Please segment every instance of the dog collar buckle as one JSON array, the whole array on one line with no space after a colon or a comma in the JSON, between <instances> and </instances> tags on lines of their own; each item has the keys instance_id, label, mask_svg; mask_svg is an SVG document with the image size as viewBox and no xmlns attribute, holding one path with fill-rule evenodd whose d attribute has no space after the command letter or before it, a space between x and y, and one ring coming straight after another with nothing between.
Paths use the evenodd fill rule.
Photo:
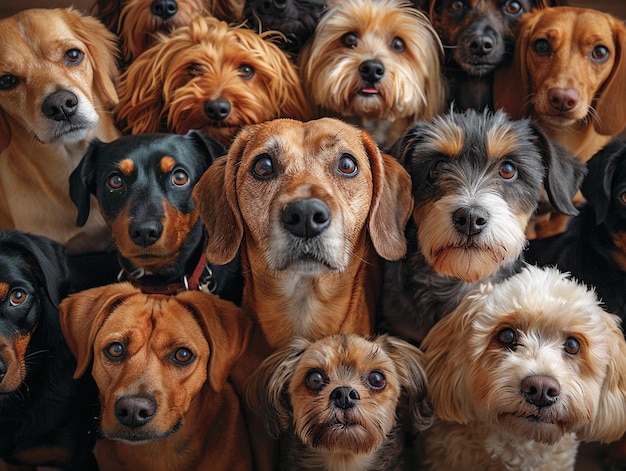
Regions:
<instances>
[{"instance_id":1,"label":"dog collar buckle","mask_svg":"<svg viewBox=\"0 0 626 471\"><path fill-rule=\"evenodd\" d=\"M214 276L212 271L207 262L205 265L205 275L200 278L198 284L198 289L206 293L214 294L217 288L217 281Z\"/></svg>"}]
</instances>

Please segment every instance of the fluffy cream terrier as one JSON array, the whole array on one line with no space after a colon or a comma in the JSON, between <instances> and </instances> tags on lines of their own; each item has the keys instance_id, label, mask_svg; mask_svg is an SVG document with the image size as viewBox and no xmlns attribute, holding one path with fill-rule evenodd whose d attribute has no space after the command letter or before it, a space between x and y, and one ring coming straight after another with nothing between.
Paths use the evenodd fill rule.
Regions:
<instances>
[{"instance_id":1,"label":"fluffy cream terrier","mask_svg":"<svg viewBox=\"0 0 626 471\"><path fill-rule=\"evenodd\" d=\"M323 15L311 39L304 48L300 59L301 73L306 94L320 115L344 118L370 131L379 145L385 146L395 141L403 131L420 119L427 120L443 111L447 87L441 73L442 46L427 17L400 0L345 0L338 3Z\"/></svg>"},{"instance_id":2,"label":"fluffy cream terrier","mask_svg":"<svg viewBox=\"0 0 626 471\"><path fill-rule=\"evenodd\" d=\"M465 296L458 308L433 327L422 344L430 395L437 419L426 435L427 469L464 470L573 470L579 440L613 442L626 432L626 346L618 317L603 311L594 292L556 270L528 266L518 274L496 285L487 284Z\"/></svg>"}]
</instances>

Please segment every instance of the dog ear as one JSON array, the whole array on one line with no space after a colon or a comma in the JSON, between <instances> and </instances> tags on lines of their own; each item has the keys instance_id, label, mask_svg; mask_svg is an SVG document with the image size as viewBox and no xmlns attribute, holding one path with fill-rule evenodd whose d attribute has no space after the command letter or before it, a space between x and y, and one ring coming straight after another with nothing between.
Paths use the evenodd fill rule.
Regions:
<instances>
[{"instance_id":1,"label":"dog ear","mask_svg":"<svg viewBox=\"0 0 626 471\"><path fill-rule=\"evenodd\" d=\"M220 158L212 165L206 171L196 184L192 192L193 197L199 210L200 216L207 230L208 238L206 251L207 259L216 264L226 264L235 258L243 238L243 224L236 200L235 190L236 164L230 164L231 159L236 162L240 161L244 146L247 141L245 129L239 133L227 156Z\"/></svg>"},{"instance_id":2,"label":"dog ear","mask_svg":"<svg viewBox=\"0 0 626 471\"><path fill-rule=\"evenodd\" d=\"M626 158L626 141L620 140L614 140L594 155L587 163L588 172L581 185L581 190L583 195L594 210L596 217L596 224L602 224L606 219L610 206L610 201L613 177L618 164Z\"/></svg>"},{"instance_id":3,"label":"dog ear","mask_svg":"<svg viewBox=\"0 0 626 471\"><path fill-rule=\"evenodd\" d=\"M0 153L9 146L11 139L11 128L5 115L4 111L0 107Z\"/></svg>"},{"instance_id":4,"label":"dog ear","mask_svg":"<svg viewBox=\"0 0 626 471\"><path fill-rule=\"evenodd\" d=\"M227 154L228 150L225 146L202 130L190 130L185 135L185 137L191 140L199 151L205 160L205 165L207 168L218 158Z\"/></svg>"},{"instance_id":5,"label":"dog ear","mask_svg":"<svg viewBox=\"0 0 626 471\"><path fill-rule=\"evenodd\" d=\"M599 134L612 136L617 134L623 130L626 125L626 109L623 105L621 98L626 96L626 27L621 20L613 19L612 24L616 49L615 61L611 73L603 85L598 95L599 97L595 105L596 115L595 119L593 119L594 127Z\"/></svg>"},{"instance_id":6,"label":"dog ear","mask_svg":"<svg viewBox=\"0 0 626 471\"><path fill-rule=\"evenodd\" d=\"M59 316L61 325L67 344L77 361L74 378L79 378L85 373L93 358L93 344L97 333L104 322L111 312L113 306L125 298L140 292L129 283L123 282L90 289L70 295L59 304Z\"/></svg>"},{"instance_id":7,"label":"dog ear","mask_svg":"<svg viewBox=\"0 0 626 471\"><path fill-rule=\"evenodd\" d=\"M378 254L388 260L398 260L406 254L407 246L404 231L413 208L413 201L410 175L406 171L392 156L381 153L376 143L367 132L361 131L361 138L370 162L373 184L373 194L369 217L368 230L373 244Z\"/></svg>"},{"instance_id":8,"label":"dog ear","mask_svg":"<svg viewBox=\"0 0 626 471\"><path fill-rule=\"evenodd\" d=\"M607 330L604 337L608 343L608 350L606 354L607 365L606 373L599 396L598 410L592 422L581 429L577 434L578 438L585 441L597 441L607 443L620 439L626 431L626 409L624 405L626 401L626 344L618 316L605 312L599 307L600 317Z\"/></svg>"},{"instance_id":9,"label":"dog ear","mask_svg":"<svg viewBox=\"0 0 626 471\"><path fill-rule=\"evenodd\" d=\"M311 343L308 339L298 337L293 339L290 343L271 354L264 360L250 377L245 386L247 401L251 408L262 416L268 433L274 438L278 438L282 430L286 430L291 423L292 407L289 396L288 389L301 356Z\"/></svg>"},{"instance_id":10,"label":"dog ear","mask_svg":"<svg viewBox=\"0 0 626 471\"><path fill-rule=\"evenodd\" d=\"M555 209L561 213L569 215L579 214L572 200L574 196L579 189L586 172L586 165L574 157L571 153L558 143L550 140L539 127L531 125L537 140L537 144L545 168L544 186L550 202Z\"/></svg>"},{"instance_id":11,"label":"dog ear","mask_svg":"<svg viewBox=\"0 0 626 471\"><path fill-rule=\"evenodd\" d=\"M186 290L176 294L176 299L190 308L195 314L203 329L210 347L210 354L207 375L210 386L216 392L221 392L234 365L246 349L252 322L239 307L229 301L223 300L216 296L207 294L196 290Z\"/></svg>"},{"instance_id":12,"label":"dog ear","mask_svg":"<svg viewBox=\"0 0 626 471\"><path fill-rule=\"evenodd\" d=\"M97 138L91 141L85 154L77 166L70 175L69 180L69 188L70 198L78 210L76 225L80 227L84 226L88 218L90 211L90 199L91 195L96 193L95 182L95 162L99 150L104 143Z\"/></svg>"},{"instance_id":13,"label":"dog ear","mask_svg":"<svg viewBox=\"0 0 626 471\"><path fill-rule=\"evenodd\" d=\"M423 354L421 350L405 341L392 336L381 335L372 341L379 344L394 362L402 385L402 394L408 410L414 430L418 432L427 429L433 422L433 410L427 398L427 381L426 374L423 368Z\"/></svg>"}]
</instances>

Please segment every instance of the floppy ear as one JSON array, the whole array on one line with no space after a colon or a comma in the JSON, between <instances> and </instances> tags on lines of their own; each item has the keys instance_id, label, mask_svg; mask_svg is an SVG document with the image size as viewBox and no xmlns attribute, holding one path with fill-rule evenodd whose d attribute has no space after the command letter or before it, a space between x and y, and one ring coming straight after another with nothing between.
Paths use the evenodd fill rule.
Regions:
<instances>
[{"instance_id":1,"label":"floppy ear","mask_svg":"<svg viewBox=\"0 0 626 471\"><path fill-rule=\"evenodd\" d=\"M587 163L588 172L582 183L581 188L582 194L594 210L596 217L596 224L600 224L604 222L609 211L613 176L618 165L622 161L626 160L626 141L620 140L614 140L594 155Z\"/></svg>"},{"instance_id":2,"label":"floppy ear","mask_svg":"<svg viewBox=\"0 0 626 471\"><path fill-rule=\"evenodd\" d=\"M596 130L599 134L613 136L617 134L626 127L626 107L623 106L623 97L626 96L626 27L621 20L614 18L612 23L616 53L615 61L611 73L600 91L598 100L594 106L598 117L592 121Z\"/></svg>"},{"instance_id":3,"label":"floppy ear","mask_svg":"<svg viewBox=\"0 0 626 471\"><path fill-rule=\"evenodd\" d=\"M243 224L237 204L235 182L237 164L240 160L248 135L243 129L233 143L227 156L220 158L212 165L206 171L196 184L192 192L193 197L199 210L200 216L207 230L208 236L206 251L207 258L213 263L220 265L226 264L234 259L240 247L243 237Z\"/></svg>"},{"instance_id":4,"label":"floppy ear","mask_svg":"<svg viewBox=\"0 0 626 471\"><path fill-rule=\"evenodd\" d=\"M377 145L367 132L361 131L361 138L370 162L373 182L373 194L369 217L369 234L375 248L379 255L388 260L397 260L403 257L406 253L407 248L404 230L413 209L411 179L408 173L394 158L389 155L381 153Z\"/></svg>"},{"instance_id":5,"label":"floppy ear","mask_svg":"<svg viewBox=\"0 0 626 471\"><path fill-rule=\"evenodd\" d=\"M606 373L600 394L597 413L590 424L583 427L577 434L580 439L586 441L597 441L607 443L620 439L626 431L626 372L626 344L618 316L605 312L598 305L597 309L600 311L600 317L607 329L605 337L609 347L606 357Z\"/></svg>"},{"instance_id":6,"label":"floppy ear","mask_svg":"<svg viewBox=\"0 0 626 471\"><path fill-rule=\"evenodd\" d=\"M185 137L192 141L204 158L206 167L210 166L217 158L227 154L228 150L225 146L202 130L190 130L185 135Z\"/></svg>"},{"instance_id":7,"label":"floppy ear","mask_svg":"<svg viewBox=\"0 0 626 471\"><path fill-rule=\"evenodd\" d=\"M124 299L140 292L129 283L123 282L90 289L70 295L59 304L59 314L61 326L67 343L77 361L77 366L73 378L78 378L84 374L93 358L93 344L98 331L111 312L113 306Z\"/></svg>"},{"instance_id":8,"label":"floppy ear","mask_svg":"<svg viewBox=\"0 0 626 471\"><path fill-rule=\"evenodd\" d=\"M247 400L250 407L263 417L267 431L272 437L277 438L282 430L286 430L290 425L292 413L292 408L289 396L288 389L297 365L303 352L307 349L311 342L307 339L298 337L292 340L289 344L274 352L264 360L250 377L245 386Z\"/></svg>"},{"instance_id":9,"label":"floppy ear","mask_svg":"<svg viewBox=\"0 0 626 471\"><path fill-rule=\"evenodd\" d=\"M421 350L404 340L391 336L382 335L374 339L375 343L379 344L394 362L402 385L402 394L411 418L411 424L415 431L423 431L433 423L433 410L427 399L427 378L423 366L423 354Z\"/></svg>"},{"instance_id":10,"label":"floppy ear","mask_svg":"<svg viewBox=\"0 0 626 471\"><path fill-rule=\"evenodd\" d=\"M556 142L550 140L538 126L530 125L535 135L544 166L545 173L544 178L544 187L548 195L550 202L555 209L561 213L569 215L575 215L579 213L572 200L574 196L579 189L586 172L586 165L576 158L567 150Z\"/></svg>"},{"instance_id":11,"label":"floppy ear","mask_svg":"<svg viewBox=\"0 0 626 471\"><path fill-rule=\"evenodd\" d=\"M217 392L221 392L231 372L233 366L243 353L247 346L252 322L239 307L230 302L196 290L187 290L177 293L176 299L191 308L196 314L206 336L210 349L210 357L208 363L208 380L212 389Z\"/></svg>"},{"instance_id":12,"label":"floppy ear","mask_svg":"<svg viewBox=\"0 0 626 471\"><path fill-rule=\"evenodd\" d=\"M84 226L88 218L90 211L90 196L96 193L95 182L95 166L98 152L104 143L97 138L91 141L85 154L77 166L72 172L69 178L69 186L70 198L78 210L76 225L80 227Z\"/></svg>"}]
</instances>

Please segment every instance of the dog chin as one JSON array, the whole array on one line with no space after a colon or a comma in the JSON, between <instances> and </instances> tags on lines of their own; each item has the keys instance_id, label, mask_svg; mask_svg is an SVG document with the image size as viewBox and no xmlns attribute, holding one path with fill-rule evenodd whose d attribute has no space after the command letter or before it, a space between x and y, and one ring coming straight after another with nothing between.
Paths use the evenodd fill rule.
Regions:
<instances>
[{"instance_id":1,"label":"dog chin","mask_svg":"<svg viewBox=\"0 0 626 471\"><path fill-rule=\"evenodd\" d=\"M338 269L334 267L326 261L317 259L312 257L303 257L298 259L292 260L276 271L288 271L298 275L311 276L318 276L331 271L337 271Z\"/></svg>"},{"instance_id":2,"label":"dog chin","mask_svg":"<svg viewBox=\"0 0 626 471\"><path fill-rule=\"evenodd\" d=\"M434 271L441 275L451 276L469 283L474 283L491 275L497 271L506 257L506 252L502 250L490 250L474 247L464 247L446 246L432 252L430 257L427 257L427 261L432 267Z\"/></svg>"},{"instance_id":3,"label":"dog chin","mask_svg":"<svg viewBox=\"0 0 626 471\"><path fill-rule=\"evenodd\" d=\"M541 416L533 415L518 416L514 414L507 413L499 416L499 425L511 433L515 435L524 437L530 440L549 445L554 444L561 440L566 432L562 423L556 420L550 421L542 420Z\"/></svg>"},{"instance_id":4,"label":"dog chin","mask_svg":"<svg viewBox=\"0 0 626 471\"><path fill-rule=\"evenodd\" d=\"M103 428L102 431L103 437L107 439L123 442L132 445L140 445L168 438L175 434L182 426L182 418L171 427L165 431L161 431L149 428L135 428L121 427L114 430L108 431Z\"/></svg>"},{"instance_id":5,"label":"dog chin","mask_svg":"<svg viewBox=\"0 0 626 471\"><path fill-rule=\"evenodd\" d=\"M333 451L337 452L341 451L358 454L368 454L380 447L386 438L382 435L378 437L373 435L363 425L356 423L349 423L337 422L329 424L315 424L300 437L303 442L309 447L321 450Z\"/></svg>"}]
</instances>

